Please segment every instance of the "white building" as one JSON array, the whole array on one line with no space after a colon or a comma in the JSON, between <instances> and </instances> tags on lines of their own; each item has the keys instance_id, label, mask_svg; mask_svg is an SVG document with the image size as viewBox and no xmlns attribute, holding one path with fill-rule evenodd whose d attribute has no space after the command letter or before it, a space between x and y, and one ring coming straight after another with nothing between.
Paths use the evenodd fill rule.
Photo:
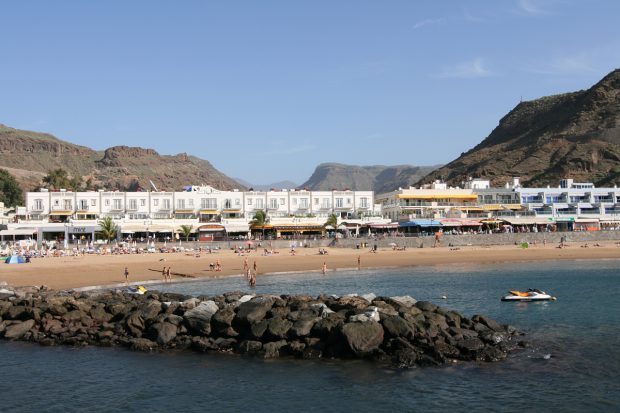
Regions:
<instances>
[{"instance_id":1,"label":"white building","mask_svg":"<svg viewBox=\"0 0 620 413\"><path fill-rule=\"evenodd\" d=\"M111 217L118 224L123 235L139 234L143 237L158 234L165 234L169 237L175 237L182 225L191 225L194 229L205 233L222 231L228 233L249 234L249 223L259 209L265 211L268 217L282 227L282 232L294 227L299 232L308 231L312 228L323 231L322 225L332 212L342 219L353 220L378 215L372 191L310 191L302 190L256 191L242 192L237 190L223 191L207 186L191 186L180 192L133 192L105 191L75 192L63 190L51 191L44 189L26 194L26 205L18 220L17 226L24 230L39 234L38 239L71 238L77 236L86 240L94 238L100 218Z\"/></svg>"}]
</instances>

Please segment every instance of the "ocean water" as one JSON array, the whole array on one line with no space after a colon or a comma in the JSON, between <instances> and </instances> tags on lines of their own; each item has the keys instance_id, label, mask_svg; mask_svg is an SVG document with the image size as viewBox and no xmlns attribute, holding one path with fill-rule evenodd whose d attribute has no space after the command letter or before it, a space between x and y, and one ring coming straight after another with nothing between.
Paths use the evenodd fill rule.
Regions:
<instances>
[{"instance_id":1,"label":"ocean water","mask_svg":"<svg viewBox=\"0 0 620 413\"><path fill-rule=\"evenodd\" d=\"M536 411L571 412L620 412L620 261L610 260L506 264L480 267L457 265L369 271L336 271L324 276L316 273L259 277L256 292L283 294L339 294L372 292L378 295L410 295L420 300L430 300L470 315L485 314L524 331L532 346L513 355L506 361L488 364L466 363L446 367L402 370L385 368L363 361L260 360L231 355L218 355L177 352L146 354L119 349L99 348L42 347L26 343L0 342L0 411L22 412L235 411L358 411L456 412L467 411L509 412ZM222 279L152 287L164 290L194 294L214 294L234 290L249 291L243 278ZM500 303L501 296L507 289L539 288L559 297L555 302L523 303Z\"/></svg>"}]
</instances>

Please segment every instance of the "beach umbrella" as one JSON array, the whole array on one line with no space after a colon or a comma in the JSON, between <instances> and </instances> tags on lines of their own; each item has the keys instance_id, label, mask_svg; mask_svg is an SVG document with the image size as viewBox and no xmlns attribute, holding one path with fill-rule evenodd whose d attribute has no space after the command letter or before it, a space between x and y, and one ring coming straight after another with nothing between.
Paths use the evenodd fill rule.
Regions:
<instances>
[{"instance_id":1,"label":"beach umbrella","mask_svg":"<svg viewBox=\"0 0 620 413\"><path fill-rule=\"evenodd\" d=\"M249 240L244 243L249 246L250 246L254 245L253 241Z\"/></svg>"},{"instance_id":2,"label":"beach umbrella","mask_svg":"<svg viewBox=\"0 0 620 413\"><path fill-rule=\"evenodd\" d=\"M394 242L392 242L387 245L394 247L398 245Z\"/></svg>"},{"instance_id":3,"label":"beach umbrella","mask_svg":"<svg viewBox=\"0 0 620 413\"><path fill-rule=\"evenodd\" d=\"M7 264L21 264L25 263L24 259L22 256L18 255L13 255L9 257L8 257L5 262Z\"/></svg>"}]
</instances>

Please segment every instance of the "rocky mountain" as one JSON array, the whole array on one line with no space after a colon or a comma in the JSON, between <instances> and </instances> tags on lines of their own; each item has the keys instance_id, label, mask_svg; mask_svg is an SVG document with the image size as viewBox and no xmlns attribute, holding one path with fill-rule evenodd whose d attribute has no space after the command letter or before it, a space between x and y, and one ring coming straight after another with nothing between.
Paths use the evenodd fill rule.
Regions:
<instances>
[{"instance_id":1,"label":"rocky mountain","mask_svg":"<svg viewBox=\"0 0 620 413\"><path fill-rule=\"evenodd\" d=\"M42 177L51 170L59 168L65 169L72 177L78 177L85 181L90 178L94 184L109 189L132 190L139 188L149 189L151 179L159 190L179 190L185 185L193 185L207 184L219 189L246 189L237 182L215 169L208 161L182 153L177 155L160 155L154 150L135 147L119 146L109 148L104 151L96 151L86 147L68 143L48 134L15 129L0 124L0 168L5 168L14 176L25 190L30 190L40 185Z\"/></svg>"},{"instance_id":2,"label":"rocky mountain","mask_svg":"<svg viewBox=\"0 0 620 413\"><path fill-rule=\"evenodd\" d=\"M480 177L490 179L494 185L503 185L513 176L520 176L523 185L532 186L557 185L561 178L572 178L579 182L593 182L598 186L620 184L620 69L612 72L588 90L551 96L520 103L502 119L488 137L475 147L443 167L434 171L418 183L426 183L436 179L442 179L453 185L459 185L469 177Z\"/></svg>"},{"instance_id":3,"label":"rocky mountain","mask_svg":"<svg viewBox=\"0 0 620 413\"><path fill-rule=\"evenodd\" d=\"M275 182L270 184L253 184L249 182L239 178L233 178L238 182L244 186L248 188L252 188L257 191L268 191L271 189L289 189L298 188L297 184L291 181L286 180L282 181Z\"/></svg>"},{"instance_id":4,"label":"rocky mountain","mask_svg":"<svg viewBox=\"0 0 620 413\"><path fill-rule=\"evenodd\" d=\"M412 185L430 172L439 166L416 166L408 165L386 166L364 166L348 165L333 163L323 163L318 166L310 178L301 187L313 190L349 189L354 190L373 190L377 193L387 192L395 190L401 187L405 188Z\"/></svg>"}]
</instances>

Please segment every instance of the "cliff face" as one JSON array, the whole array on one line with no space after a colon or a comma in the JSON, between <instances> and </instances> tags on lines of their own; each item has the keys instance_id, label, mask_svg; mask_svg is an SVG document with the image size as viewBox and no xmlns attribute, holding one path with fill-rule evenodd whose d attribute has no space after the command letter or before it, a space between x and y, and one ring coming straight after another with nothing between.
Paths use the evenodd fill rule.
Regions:
<instances>
[{"instance_id":1,"label":"cliff face","mask_svg":"<svg viewBox=\"0 0 620 413\"><path fill-rule=\"evenodd\" d=\"M354 190L373 190L378 193L391 191L400 187L408 187L437 167L433 166L415 166L409 165L387 166L364 166L348 165L333 163L325 163L319 165L315 170L311 177L301 187L307 188L313 190L349 189Z\"/></svg>"},{"instance_id":2,"label":"cliff face","mask_svg":"<svg viewBox=\"0 0 620 413\"><path fill-rule=\"evenodd\" d=\"M0 125L0 168L8 168L25 190L31 190L41 182L41 177L51 170L59 168L65 169L70 175L84 180L91 178L94 183L109 189L131 190L150 187L149 179L161 190L179 190L185 185L196 185L205 184L224 190L244 187L214 168L209 162L183 153L171 156L158 154L155 150L136 147L120 146L109 148L102 152L62 141L51 135L15 129Z\"/></svg>"},{"instance_id":3,"label":"cliff face","mask_svg":"<svg viewBox=\"0 0 620 413\"><path fill-rule=\"evenodd\" d=\"M556 185L560 179L567 177L580 181L594 182L599 186L620 183L620 70L615 70L588 90L541 98L533 101L520 103L504 117L490 135L474 148L448 164L425 177L419 183L424 183L441 178L453 185L458 185L469 177L481 177L489 179L496 185L502 185L513 176L520 176L523 184L530 186Z\"/></svg>"}]
</instances>

